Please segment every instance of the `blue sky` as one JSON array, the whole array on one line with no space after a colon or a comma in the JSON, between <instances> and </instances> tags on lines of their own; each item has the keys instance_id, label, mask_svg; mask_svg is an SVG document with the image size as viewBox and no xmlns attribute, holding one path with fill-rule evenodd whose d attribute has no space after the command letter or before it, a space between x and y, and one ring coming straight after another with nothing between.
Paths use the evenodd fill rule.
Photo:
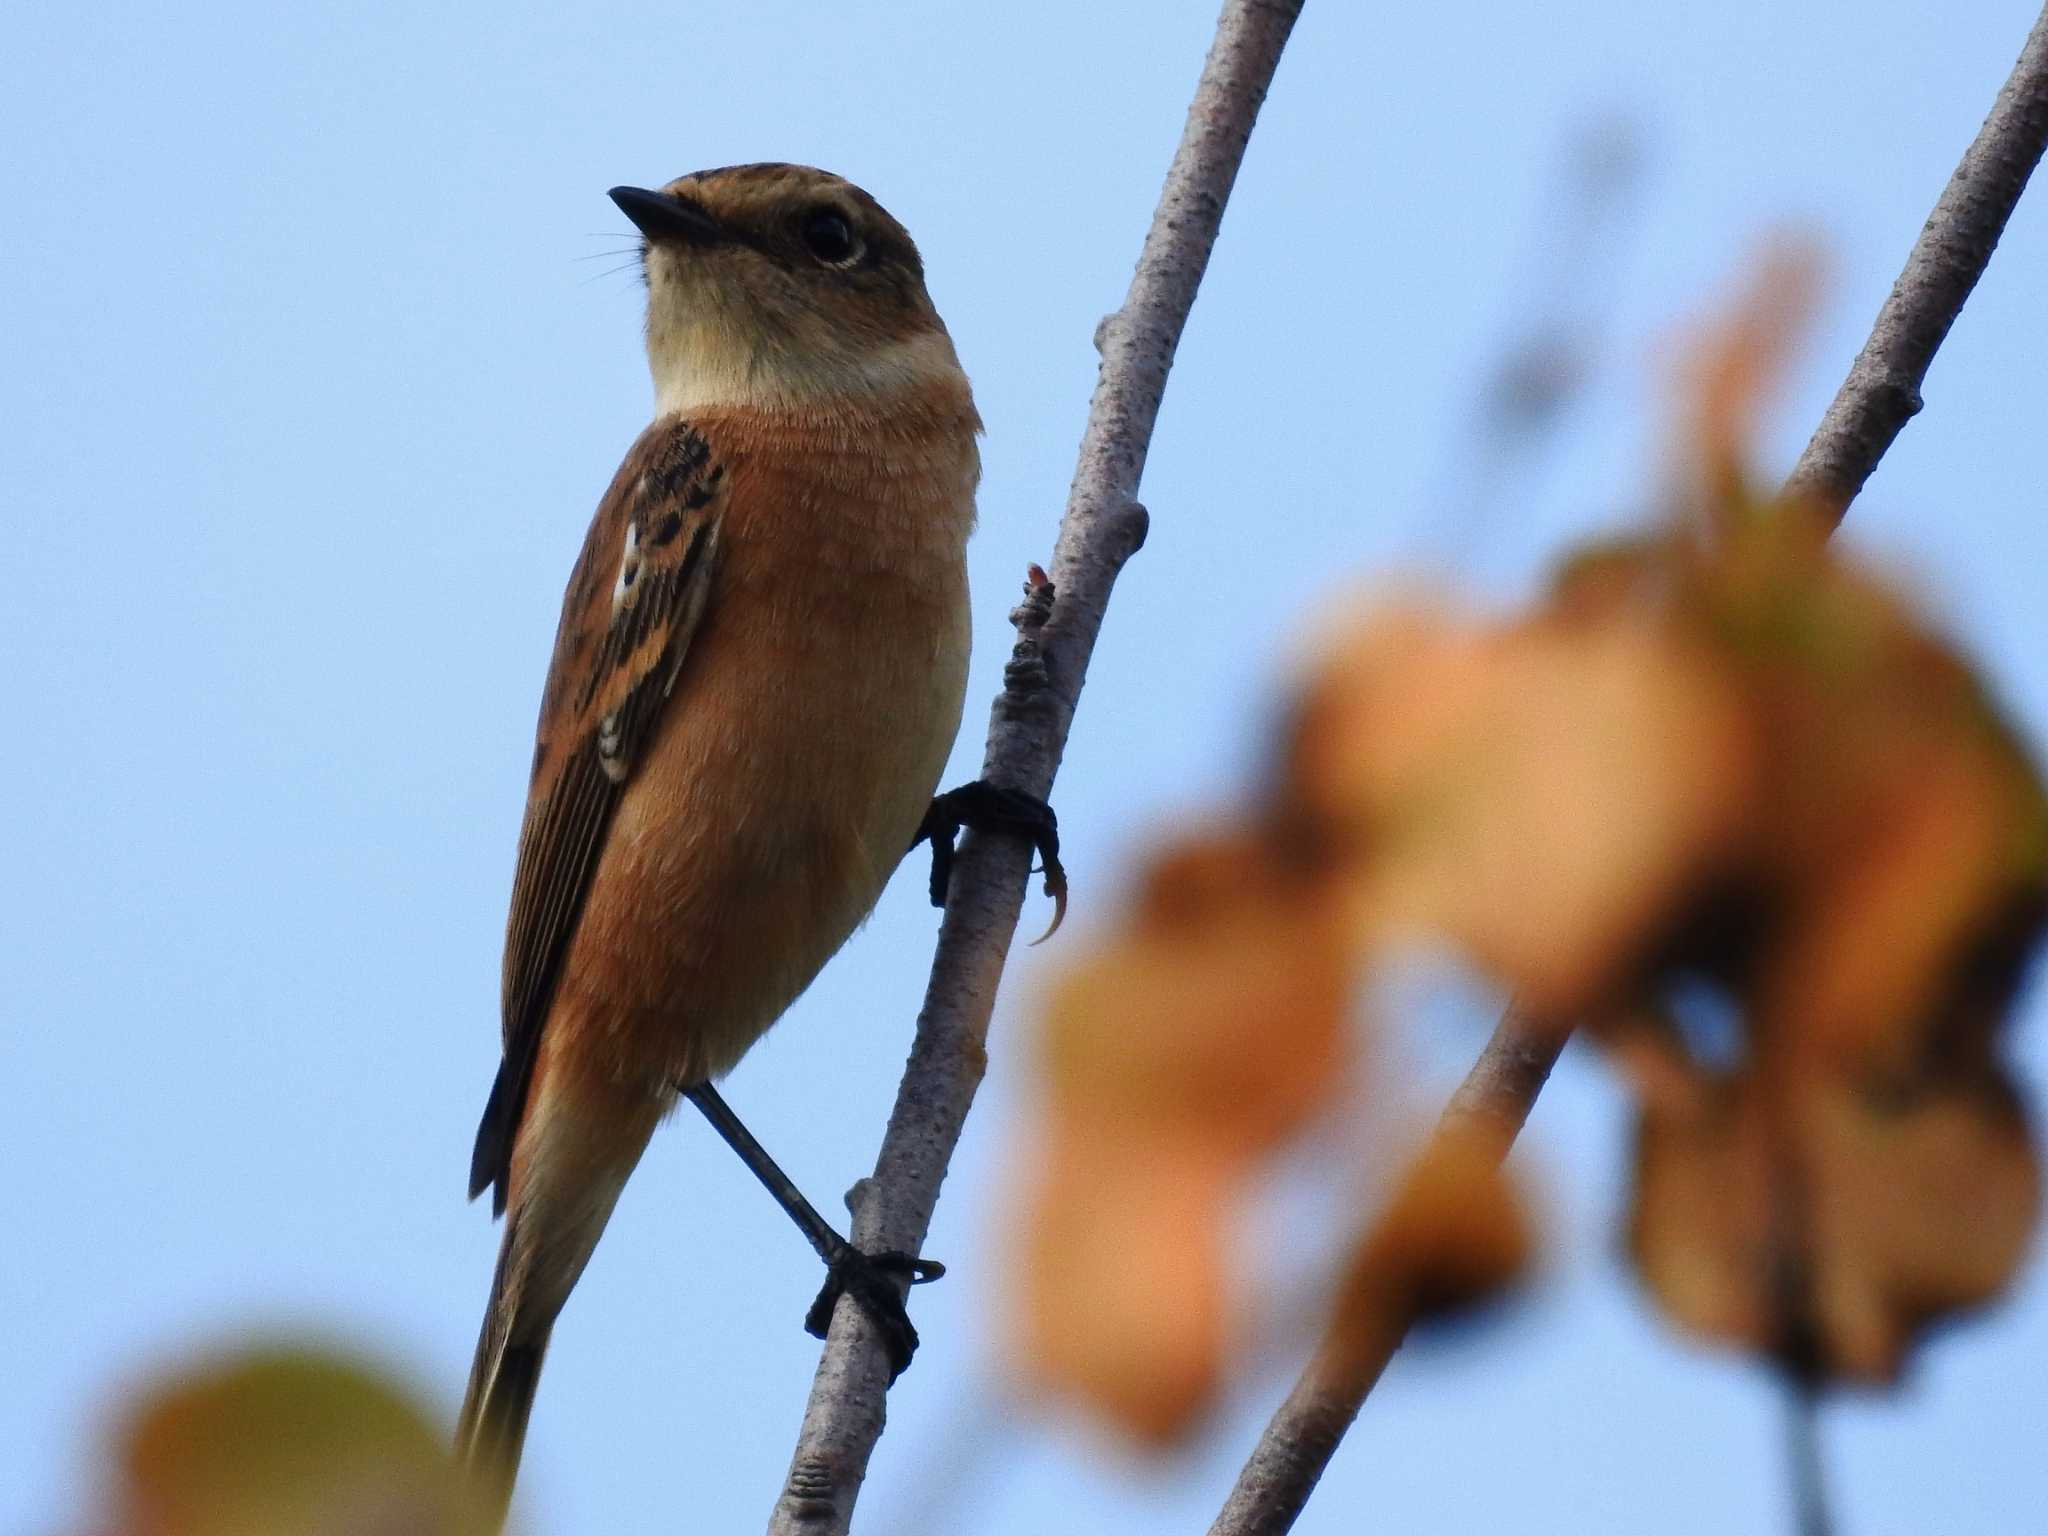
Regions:
<instances>
[{"instance_id":1,"label":"blue sky","mask_svg":"<svg viewBox=\"0 0 2048 1536\"><path fill-rule=\"evenodd\" d=\"M1120 298L1214 20L1210 6L382 6L12 7L1 24L0 419L0 662L18 701L0 773L0 1113L11 1176L0 1182L0 1313L14 1322L0 1397L0 1530L50 1531L89 1503L100 1413L136 1373L249 1330L301 1330L369 1349L452 1417L496 1243L486 1209L461 1200L470 1137L495 1061L498 950L535 707L562 584L597 494L648 411L635 281L600 254L628 244L603 189L743 159L803 159L859 180L912 228L987 417L974 681L954 778L972 771L1022 566L1048 554L1093 376L1092 326ZM1056 796L1077 891L1070 934L1019 959L998 1006L993 1068L927 1247L955 1270L916 1299L927 1350L899 1388L863 1504L865 1530L903 1529L943 1494L946 1528L984 1532L1200 1530L1294 1364L1268 1350L1209 1439L1162 1466L1134 1462L1069 1418L982 1417L999 1268L1000 1174L1017 1147L1028 1001L1113 895L1146 838L1236 784L1301 617L1341 583L1429 554L1513 595L1571 538L1625 519L1656 487L1660 344L1732 286L1761 238L1789 223L1829 242L1832 295L1761 451L1789 466L2035 15L2029 0L1560 0L1548 6L1352 7L1314 0L1282 65L1173 378L1144 488L1154 532L1117 591ZM1614 1263L1624 1106L1597 1063L1570 1060L1527 1138L1561 1233L1550 1281L1507 1329L1398 1362L1299 1527L1711 1532L1784 1528L1775 1396L1761 1373L1672 1338ZM522 1510L536 1533L747 1529L766 1519L816 1358L797 1322L818 1278L797 1239L701 1125L678 1120L657 1138L557 1336L532 1433ZM1927 403L1850 518L1858 545L1899 567L1990 667L2034 740L2048 727L2041 461L2048 200L2037 187L1928 380ZM1847 1534L2020 1530L2048 1495L2038 1438L2048 1290L2036 1273L2009 1305L1933 1349L1905 1394L1832 1410L1826 1444ZM804 1184L828 1198L870 1166L920 994L936 920L907 871L868 927L728 1083L729 1097ZM1586 295L1604 344L1561 438L1515 472L1480 531L1449 543L1437 527L1484 367L1564 240L1556 167L1587 123L1628 122L1641 150L1634 201ZM1412 1053L1441 1078L1477 1036L1418 1035ZM2037 1095L2048 1067L2037 1003L2015 1053ZM961 1442L984 1447L949 1495L934 1478ZM1271 1219L1282 1244L1316 1249L1315 1222Z\"/></svg>"}]
</instances>

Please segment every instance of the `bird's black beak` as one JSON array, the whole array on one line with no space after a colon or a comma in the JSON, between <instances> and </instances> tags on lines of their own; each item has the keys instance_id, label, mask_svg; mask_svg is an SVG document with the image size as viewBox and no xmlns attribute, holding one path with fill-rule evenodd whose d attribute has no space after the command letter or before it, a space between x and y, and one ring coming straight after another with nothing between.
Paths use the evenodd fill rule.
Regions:
<instances>
[{"instance_id":1,"label":"bird's black beak","mask_svg":"<svg viewBox=\"0 0 2048 1536\"><path fill-rule=\"evenodd\" d=\"M666 191L654 191L628 186L609 189L608 196L649 240L702 245L718 241L722 236L721 226L697 203L686 197Z\"/></svg>"}]
</instances>

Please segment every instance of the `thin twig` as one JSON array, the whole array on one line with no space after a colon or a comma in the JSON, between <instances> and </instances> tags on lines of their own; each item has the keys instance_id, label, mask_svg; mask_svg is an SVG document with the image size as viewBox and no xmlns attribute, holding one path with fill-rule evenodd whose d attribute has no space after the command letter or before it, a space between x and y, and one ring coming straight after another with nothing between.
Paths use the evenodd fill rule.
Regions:
<instances>
[{"instance_id":1,"label":"thin twig","mask_svg":"<svg viewBox=\"0 0 2048 1536\"><path fill-rule=\"evenodd\" d=\"M2048 8L2044 8L1990 114L1941 195L1843 385L1788 480L1785 492L1815 498L1837 525L1904 425L1920 408L1919 384L1990 257L2048 139ZM1255 1446L1209 1536L1277 1536L1289 1530L1402 1337L1405 1326L1397 1321L1379 1338L1337 1349L1334 1335L1325 1339ZM1439 1136L1452 1124L1488 1126L1503 1157L1522 1127L1566 1037L1556 1026L1523 1019L1510 1008L1451 1103ZM1802 1479L1818 1473L1816 1427L1808 1411L1793 1426L1805 1439L1795 1470ZM1810 1508L1807 1482L1800 1482L1802 1520Z\"/></svg>"},{"instance_id":2,"label":"thin twig","mask_svg":"<svg viewBox=\"0 0 2048 1536\"><path fill-rule=\"evenodd\" d=\"M1049 794L1114 578L1144 539L1148 519L1136 496L1165 384L1258 112L1302 0L1227 0L1123 306L1096 331L1101 365L1048 583L1035 579L1017 615L1019 636L990 724L982 777L1044 797ZM916 1038L872 1178L855 1189L853 1241L864 1250L917 1252L927 1233L939 1189L985 1067L985 1042L994 996L1021 909L1030 853L1017 839L970 834L960 851ZM857 1305L836 1309L789 1472L769 1524L770 1536L824 1536L845 1531L884 1419L889 1364L877 1334Z\"/></svg>"},{"instance_id":3,"label":"thin twig","mask_svg":"<svg viewBox=\"0 0 2048 1536\"><path fill-rule=\"evenodd\" d=\"M1826 1482L1819 1443L1818 1422L1821 1400L1816 1384L1806 1380L1795 1380L1788 1384L1785 1422L1795 1536L1832 1536L1834 1527L1826 1491Z\"/></svg>"},{"instance_id":4,"label":"thin twig","mask_svg":"<svg viewBox=\"0 0 2048 1536\"><path fill-rule=\"evenodd\" d=\"M1935 354L1985 268L2048 141L2048 8L2044 8L1985 122L1944 189L1878 315L1871 334L1789 478L1787 491L1816 501L1837 524L1908 420L1922 408L1921 386Z\"/></svg>"},{"instance_id":5,"label":"thin twig","mask_svg":"<svg viewBox=\"0 0 2048 1536\"><path fill-rule=\"evenodd\" d=\"M1367 1338L1354 1328L1327 1334L1286 1400L1273 1415L1210 1532L1210 1536L1274 1536L1290 1530L1342 1438L1406 1333L1406 1318L1388 1312L1379 1331ZM1509 1007L1467 1077L1450 1101L1432 1139L1475 1138L1496 1161L1504 1158L1521 1129L1568 1038L1569 1029Z\"/></svg>"},{"instance_id":6,"label":"thin twig","mask_svg":"<svg viewBox=\"0 0 2048 1536\"><path fill-rule=\"evenodd\" d=\"M1471 411L1441 449L1434 489L1422 496L1419 529L1431 562L1454 561L1481 544L1510 499L1529 500L1532 480L1566 421L1592 385L1622 286L1611 279L1633 230L1642 155L1635 127L1617 118L1580 127L1573 136L1551 187L1536 203L1520 272L1504 294L1504 315Z\"/></svg>"}]
</instances>

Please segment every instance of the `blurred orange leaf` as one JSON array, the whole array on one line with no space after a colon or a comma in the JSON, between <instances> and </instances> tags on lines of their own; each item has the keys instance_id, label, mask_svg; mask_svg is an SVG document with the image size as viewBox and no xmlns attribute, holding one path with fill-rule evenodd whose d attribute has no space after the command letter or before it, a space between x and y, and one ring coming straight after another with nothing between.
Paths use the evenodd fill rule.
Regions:
<instances>
[{"instance_id":1,"label":"blurred orange leaf","mask_svg":"<svg viewBox=\"0 0 2048 1536\"><path fill-rule=\"evenodd\" d=\"M1332 645L1304 697L1286 765L1289 802L1337 848L1362 948L1391 938L1439 936L1459 943L1539 1014L1568 1024L1618 983L1687 885L1726 844L1746 811L1753 776L1752 739L1739 694L1692 639L1650 619L1608 612L1592 623L1566 614L1495 626L1467 626L1414 605L1370 618Z\"/></svg>"},{"instance_id":2,"label":"blurred orange leaf","mask_svg":"<svg viewBox=\"0 0 2048 1536\"><path fill-rule=\"evenodd\" d=\"M1025 1228L1023 1298L1011 1350L1027 1379L1075 1397L1142 1443L1167 1444L1185 1434L1211 1402L1219 1384L1227 1340L1226 1243L1240 1171L1204 1142L1152 1137L1111 1120L1093 1124L1062 1123L1052 1132Z\"/></svg>"},{"instance_id":3,"label":"blurred orange leaf","mask_svg":"<svg viewBox=\"0 0 2048 1536\"><path fill-rule=\"evenodd\" d=\"M1761 917L1751 1010L1820 1048L1908 1067L1927 1049L1929 1029L1964 1002L2003 1014L2035 936L2043 897L2048 803L2023 747L1962 658L1888 589L1781 523L1730 537L1724 556L1707 573L1706 607L1742 667L1768 747L1768 791L1760 800L1754 863L1739 875Z\"/></svg>"},{"instance_id":4,"label":"blurred orange leaf","mask_svg":"<svg viewBox=\"0 0 2048 1536\"><path fill-rule=\"evenodd\" d=\"M1674 456L1695 482L1681 492L1681 503L1705 514L1708 521L1731 527L1754 510L1747 474L1748 450L1761 411L1804 335L1820 295L1824 263L1819 245L1798 236L1782 235L1763 248L1733 301L1720 313L1681 339L1677 372L1680 438Z\"/></svg>"},{"instance_id":5,"label":"blurred orange leaf","mask_svg":"<svg viewBox=\"0 0 2048 1536\"><path fill-rule=\"evenodd\" d=\"M1299 1126L1342 1081L1351 969L1333 911L1312 873L1293 867L1248 832L1224 832L1186 839L1154 863L1129 926L1072 969L1051 1000L1044 1040L1048 1100L1043 1152L1026 1193L1025 1252L1013 1352L1030 1379L1077 1395L1134 1436L1162 1442L1185 1432L1214 1395L1227 1333L1225 1276L1227 1225L1234 1197L1258 1158Z\"/></svg>"},{"instance_id":6,"label":"blurred orange leaf","mask_svg":"<svg viewBox=\"0 0 2048 1536\"><path fill-rule=\"evenodd\" d=\"M1636 1186L1628 1231L1630 1256L1662 1308L1693 1331L1776 1358L1801 1371L1877 1384L1896 1380L1914 1340L1933 1322L1991 1299L2011 1281L2027 1250L2038 1214L2040 1174L2023 1112L2003 1073L1984 1068L1929 1085L1902 1099L1825 1072L1790 1079L1780 1106L1756 1070L1725 1077L1701 1072L1688 1101L1664 1096L1646 1101L1637 1136Z\"/></svg>"},{"instance_id":7,"label":"blurred orange leaf","mask_svg":"<svg viewBox=\"0 0 2048 1536\"><path fill-rule=\"evenodd\" d=\"M1159 861L1130 927L1075 971L1050 1010L1048 1148L1034 1196L1021 1351L1044 1379L1082 1393L1142 1436L1178 1435L1214 1393L1225 1333L1222 1235L1243 1172L1330 1091L1348 979L1396 944L1452 944L1499 981L1527 1016L1598 1035L1639 1088L1642 1110L1634 1252L1655 1296L1684 1323L1804 1370L1889 1381L1927 1321L1984 1301L2009 1280L2032 1229L2039 1174L2026 1126L1997 1063L1998 1037L2048 912L2048 799L2030 755L1964 657L1894 592L1828 544L1829 518L1752 490L1743 454L1754 416L1812 302L1817 261L1789 245L1771 253L1732 316L1694 343L1675 497L1663 529L1571 554L1531 612L1488 622L1416 598L1355 615L1326 639L1295 701L1259 825L1188 843ZM1331 1347L1368 1365L1421 1315L1495 1292L1526 1262L1529 1229L1485 1147L1424 1158L1353 1256ZM1730 1077L1695 1063L1672 1020L1698 987L1719 997Z\"/></svg>"},{"instance_id":8,"label":"blurred orange leaf","mask_svg":"<svg viewBox=\"0 0 2048 1536\"><path fill-rule=\"evenodd\" d=\"M1326 1350L1339 1362L1354 1358L1374 1370L1388 1351L1414 1324L1453 1316L1495 1300L1525 1275L1535 1247L1532 1225L1492 1141L1447 1122L1414 1159L1387 1205L1362 1238L1347 1265Z\"/></svg>"}]
</instances>

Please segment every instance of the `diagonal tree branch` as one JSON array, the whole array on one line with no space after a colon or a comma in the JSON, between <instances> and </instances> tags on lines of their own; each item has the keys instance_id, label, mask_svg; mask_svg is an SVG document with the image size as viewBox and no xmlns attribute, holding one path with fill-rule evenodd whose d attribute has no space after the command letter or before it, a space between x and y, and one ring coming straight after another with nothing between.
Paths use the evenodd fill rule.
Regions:
<instances>
[{"instance_id":1,"label":"diagonal tree branch","mask_svg":"<svg viewBox=\"0 0 2048 1536\"><path fill-rule=\"evenodd\" d=\"M982 777L1044 797L1050 790L1114 580L1145 537L1147 514L1135 500L1166 381L1254 123L1303 0L1227 0L1123 306L1097 329L1101 366L1048 581L1037 570L1016 615L1018 639L991 717ZM939 1189L985 1067L985 1041L995 994L1020 911L1029 867L1029 851L1015 839L969 835L960 851L918 1030L872 1178L856 1188L853 1241L865 1250L917 1251L928 1230ZM769 1521L770 1536L825 1536L844 1532L884 1422L889 1365L873 1327L857 1306L838 1306L814 1381L788 1478Z\"/></svg>"},{"instance_id":2,"label":"diagonal tree branch","mask_svg":"<svg viewBox=\"0 0 2048 1536\"><path fill-rule=\"evenodd\" d=\"M1210 1536L1276 1536L1291 1529L1334 1452L1405 1335L1406 1320L1389 1313L1383 1328L1370 1338L1329 1332L1262 1434L1210 1532ZM1569 1037L1569 1030L1509 1006L1469 1074L1452 1097L1432 1139L1474 1138L1496 1162L1506 1157Z\"/></svg>"},{"instance_id":3,"label":"diagonal tree branch","mask_svg":"<svg viewBox=\"0 0 2048 1536\"><path fill-rule=\"evenodd\" d=\"M1822 503L1837 524L1905 424L1923 405L1920 388L1935 354L1985 268L2048 141L2048 8L2044 8L1985 122L1944 189L1878 315L1871 334L1791 474L1786 490Z\"/></svg>"},{"instance_id":4,"label":"diagonal tree branch","mask_svg":"<svg viewBox=\"0 0 2048 1536\"><path fill-rule=\"evenodd\" d=\"M2048 140L2048 6L2044 8L1990 114L1940 196L1850 373L1787 481L1786 493L1820 500L1836 525L1907 421L1920 409L1919 384L1984 269ZM1334 1334L1324 1340L1254 1448L1208 1536L1278 1536L1291 1529L1326 1466L1399 1344L1405 1325L1395 1324L1381 1337L1340 1348ZM1553 1023L1529 1018L1510 1007L1451 1103L1433 1136L1482 1134L1494 1156L1506 1157L1570 1032Z\"/></svg>"}]
</instances>

